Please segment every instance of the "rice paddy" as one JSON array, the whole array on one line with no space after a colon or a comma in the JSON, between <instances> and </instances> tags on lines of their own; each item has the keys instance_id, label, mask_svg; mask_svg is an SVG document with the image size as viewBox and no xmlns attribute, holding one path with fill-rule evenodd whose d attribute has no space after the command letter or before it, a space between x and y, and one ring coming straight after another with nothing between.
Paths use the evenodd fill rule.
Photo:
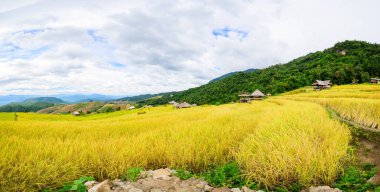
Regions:
<instances>
[{"instance_id":1,"label":"rice paddy","mask_svg":"<svg viewBox=\"0 0 380 192\"><path fill-rule=\"evenodd\" d=\"M283 98L301 101L308 101L315 102L321 104L326 107L331 109L336 112L342 117L348 120L355 122L359 124L370 128L379 129L380 123L380 86L376 84L375 85L366 84L362 85L353 85L333 86L330 90L316 91L312 90L312 88L304 88L300 89L284 94Z\"/></svg>"},{"instance_id":2,"label":"rice paddy","mask_svg":"<svg viewBox=\"0 0 380 192\"><path fill-rule=\"evenodd\" d=\"M237 162L246 177L264 187L282 186L286 187L294 183L299 183L305 186L321 184L331 184L342 170L342 160L346 158L349 146L350 134L346 125L330 118L323 105L339 110L346 111L345 106L361 111L361 105L350 105L363 98L365 93L371 95L376 102L377 87L362 88L370 91L354 93L350 91L345 92L346 87L342 86L326 91L293 93L247 104L229 104L217 106L202 106L186 109L175 109L170 106L164 106L151 108L81 116L23 113L18 113L17 122L13 113L0 113L0 120L0 191L34 191L62 186L65 182L74 180L83 175L91 175L99 180L119 178L126 173L127 169L134 167L155 168L167 167L174 168L182 168L196 172L205 171L211 164L220 165L233 161ZM318 94L329 96L328 92L338 95L358 94L356 98L347 98L352 103L344 104L327 101L323 103L326 99ZM371 113L362 115L363 121L378 122L375 118L368 120ZM142 110L147 113L138 115ZM346 114L355 114L354 110Z\"/></svg>"}]
</instances>

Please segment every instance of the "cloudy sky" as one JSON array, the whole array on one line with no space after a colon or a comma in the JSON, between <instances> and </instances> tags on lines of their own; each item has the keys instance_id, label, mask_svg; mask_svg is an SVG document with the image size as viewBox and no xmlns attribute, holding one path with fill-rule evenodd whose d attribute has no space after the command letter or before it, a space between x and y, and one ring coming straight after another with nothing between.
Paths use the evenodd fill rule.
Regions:
<instances>
[{"instance_id":1,"label":"cloudy sky","mask_svg":"<svg viewBox=\"0 0 380 192\"><path fill-rule=\"evenodd\" d=\"M212 1L164 0L151 1L139 0L0 0L0 95L11 94L99 93L117 95L133 95L186 89L201 85L216 77L232 71L244 70L250 68L262 68L279 63L283 63L305 54L333 46L336 42L348 39L364 40L371 42L380 42L380 1L374 0L219 0Z\"/></svg>"}]
</instances>

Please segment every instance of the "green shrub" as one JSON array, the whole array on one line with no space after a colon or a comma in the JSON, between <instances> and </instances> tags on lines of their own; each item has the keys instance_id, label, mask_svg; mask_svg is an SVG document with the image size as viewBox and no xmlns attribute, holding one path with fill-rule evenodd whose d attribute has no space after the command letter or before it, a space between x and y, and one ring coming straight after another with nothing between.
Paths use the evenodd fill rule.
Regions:
<instances>
[{"instance_id":1,"label":"green shrub","mask_svg":"<svg viewBox=\"0 0 380 192\"><path fill-rule=\"evenodd\" d=\"M193 174L188 171L187 171L183 169L176 169L175 177L176 176L178 177L182 180L186 180L194 176L193 175Z\"/></svg>"},{"instance_id":2,"label":"green shrub","mask_svg":"<svg viewBox=\"0 0 380 192\"><path fill-rule=\"evenodd\" d=\"M82 177L76 180L71 183L66 184L65 186L60 189L58 189L58 192L76 191L79 192L85 192L87 191L85 186L84 183L88 181L92 181L95 179L92 177L82 176ZM46 192L50 190L45 190Z\"/></svg>"},{"instance_id":3,"label":"green shrub","mask_svg":"<svg viewBox=\"0 0 380 192\"><path fill-rule=\"evenodd\" d=\"M128 169L126 174L120 178L123 180L136 181L139 176L140 176L142 170L143 171L144 169L140 167L133 167L135 168Z\"/></svg>"},{"instance_id":4,"label":"green shrub","mask_svg":"<svg viewBox=\"0 0 380 192\"><path fill-rule=\"evenodd\" d=\"M234 162L219 166L221 167L216 167L200 175L203 178L209 183L214 186L219 187L225 186L230 187L240 187L248 183L245 179L244 179L238 166L235 162Z\"/></svg>"},{"instance_id":5,"label":"green shrub","mask_svg":"<svg viewBox=\"0 0 380 192\"><path fill-rule=\"evenodd\" d=\"M368 180L376 174L376 167L373 165L367 164L360 168L352 166L351 166L346 169L344 173L340 178L335 184L335 188L336 187L344 191L353 191L362 192L370 190L379 190L379 188L374 185L370 183L367 183L367 179Z\"/></svg>"}]
</instances>

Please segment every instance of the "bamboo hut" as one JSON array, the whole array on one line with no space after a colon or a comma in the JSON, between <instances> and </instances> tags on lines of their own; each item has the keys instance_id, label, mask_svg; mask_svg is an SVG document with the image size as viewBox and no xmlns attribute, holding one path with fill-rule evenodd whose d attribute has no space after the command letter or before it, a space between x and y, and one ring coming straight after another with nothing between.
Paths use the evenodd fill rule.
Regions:
<instances>
[{"instance_id":1,"label":"bamboo hut","mask_svg":"<svg viewBox=\"0 0 380 192\"><path fill-rule=\"evenodd\" d=\"M330 81L331 80L325 80L323 81L319 80L315 80L313 84L312 85L316 91L317 90L327 89L331 88L332 84Z\"/></svg>"}]
</instances>

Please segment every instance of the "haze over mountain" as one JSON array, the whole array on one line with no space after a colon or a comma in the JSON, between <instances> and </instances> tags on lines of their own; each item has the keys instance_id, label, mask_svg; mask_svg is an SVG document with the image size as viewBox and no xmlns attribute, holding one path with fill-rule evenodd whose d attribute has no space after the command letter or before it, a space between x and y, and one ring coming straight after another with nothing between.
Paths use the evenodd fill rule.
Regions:
<instances>
[{"instance_id":1,"label":"haze over mountain","mask_svg":"<svg viewBox=\"0 0 380 192\"><path fill-rule=\"evenodd\" d=\"M120 98L120 96L105 95L99 94L93 94L89 95L81 94L61 94L59 95L48 95L50 96L42 95L10 95L0 96L0 106L5 105L10 103L25 102L25 100L39 98L39 99L44 98L55 98L59 99L63 101L63 103L75 103L79 102L96 101L105 101L112 100L118 98Z\"/></svg>"}]
</instances>

